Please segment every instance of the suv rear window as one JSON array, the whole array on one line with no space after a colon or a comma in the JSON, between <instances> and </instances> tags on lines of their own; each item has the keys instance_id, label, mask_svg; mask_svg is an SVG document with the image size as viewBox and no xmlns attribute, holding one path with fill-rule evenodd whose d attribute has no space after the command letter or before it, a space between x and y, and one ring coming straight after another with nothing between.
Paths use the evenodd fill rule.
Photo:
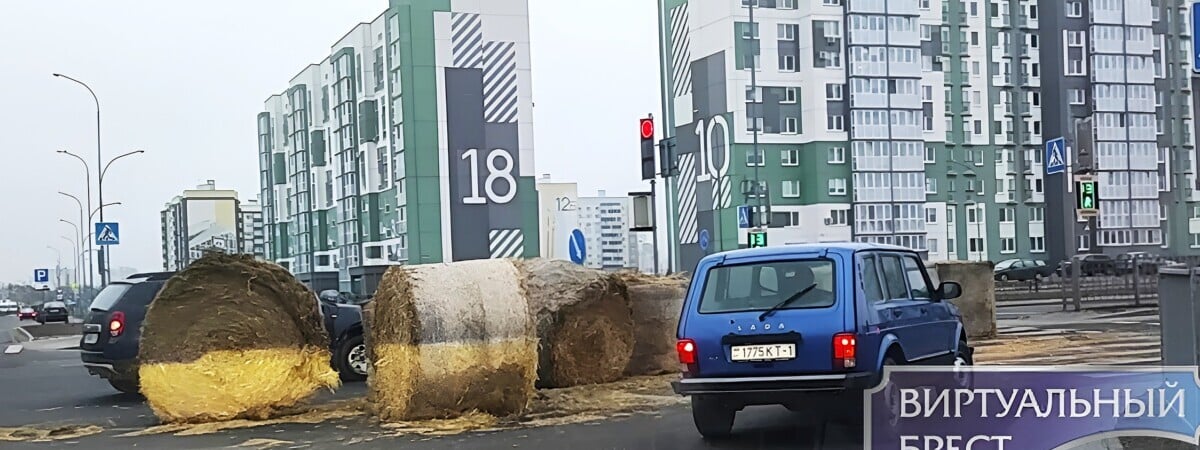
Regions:
<instances>
[{"instance_id":1,"label":"suv rear window","mask_svg":"<svg viewBox=\"0 0 1200 450\"><path fill-rule=\"evenodd\" d=\"M764 311L814 284L815 288L782 309L807 309L832 307L836 301L833 261L828 259L804 259L800 260L786 260L749 264L716 267L708 270L699 307L699 313L716 313Z\"/></svg>"},{"instance_id":2,"label":"suv rear window","mask_svg":"<svg viewBox=\"0 0 1200 450\"><path fill-rule=\"evenodd\" d=\"M96 310L107 311L112 308L125 292L129 290L132 285L123 283L113 283L104 288L93 301L91 305L91 309Z\"/></svg>"}]
</instances>

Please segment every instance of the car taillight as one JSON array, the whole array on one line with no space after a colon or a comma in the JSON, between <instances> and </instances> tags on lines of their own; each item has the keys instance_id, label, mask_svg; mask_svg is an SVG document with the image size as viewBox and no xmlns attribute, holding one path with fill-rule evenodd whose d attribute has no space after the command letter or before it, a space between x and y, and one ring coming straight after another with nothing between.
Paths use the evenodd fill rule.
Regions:
<instances>
[{"instance_id":1,"label":"car taillight","mask_svg":"<svg viewBox=\"0 0 1200 450\"><path fill-rule=\"evenodd\" d=\"M857 346L856 335L852 333L840 333L833 336L833 362L835 367L841 369L850 369L856 367L856 348Z\"/></svg>"},{"instance_id":2,"label":"car taillight","mask_svg":"<svg viewBox=\"0 0 1200 450\"><path fill-rule=\"evenodd\" d=\"M696 343L691 339L682 339L677 342L677 351L680 363L687 365L696 364Z\"/></svg>"},{"instance_id":3,"label":"car taillight","mask_svg":"<svg viewBox=\"0 0 1200 450\"><path fill-rule=\"evenodd\" d=\"M115 337L120 336L123 332L125 325L125 313L118 311L110 314L109 326L110 336Z\"/></svg>"}]
</instances>

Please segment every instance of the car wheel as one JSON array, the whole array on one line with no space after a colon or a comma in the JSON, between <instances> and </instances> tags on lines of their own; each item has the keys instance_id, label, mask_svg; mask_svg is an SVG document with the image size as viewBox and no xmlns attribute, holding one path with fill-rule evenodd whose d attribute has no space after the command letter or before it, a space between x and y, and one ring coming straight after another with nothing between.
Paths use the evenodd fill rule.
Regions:
<instances>
[{"instance_id":1,"label":"car wheel","mask_svg":"<svg viewBox=\"0 0 1200 450\"><path fill-rule=\"evenodd\" d=\"M366 349L363 336L359 334L348 338L343 342L339 349L337 357L337 369L342 380L345 381L362 381L367 379L367 374L369 362L367 358Z\"/></svg>"},{"instance_id":2,"label":"car wheel","mask_svg":"<svg viewBox=\"0 0 1200 450\"><path fill-rule=\"evenodd\" d=\"M1002 274L1000 277L1000 281L1006 282L1009 281L1009 278L1007 274Z\"/></svg>"},{"instance_id":3,"label":"car wheel","mask_svg":"<svg viewBox=\"0 0 1200 450\"><path fill-rule=\"evenodd\" d=\"M138 382L134 380L120 380L108 379L109 384L115 389L126 394L139 394L140 392Z\"/></svg>"},{"instance_id":4,"label":"car wheel","mask_svg":"<svg viewBox=\"0 0 1200 450\"><path fill-rule=\"evenodd\" d=\"M953 368L955 375L955 380L960 387L969 389L973 387L973 373L962 370L973 365L973 352L965 338L959 340L957 349L954 356L953 364Z\"/></svg>"},{"instance_id":5,"label":"car wheel","mask_svg":"<svg viewBox=\"0 0 1200 450\"><path fill-rule=\"evenodd\" d=\"M715 398L695 394L691 399L692 413L695 425L699 433L706 439L722 439L730 436L736 414L736 410L727 406Z\"/></svg>"}]
</instances>

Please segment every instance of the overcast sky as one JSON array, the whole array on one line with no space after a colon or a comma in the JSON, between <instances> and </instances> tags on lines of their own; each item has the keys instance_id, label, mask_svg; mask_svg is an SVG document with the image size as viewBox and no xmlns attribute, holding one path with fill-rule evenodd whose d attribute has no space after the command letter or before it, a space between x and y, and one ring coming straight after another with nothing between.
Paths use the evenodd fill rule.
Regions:
<instances>
[{"instance_id":1,"label":"overcast sky","mask_svg":"<svg viewBox=\"0 0 1200 450\"><path fill-rule=\"evenodd\" d=\"M105 209L106 219L120 222L122 244L112 252L112 264L145 271L161 269L160 210L179 192L213 178L220 188L235 188L243 199L252 199L258 190L255 119L268 95L282 91L298 70L327 56L333 43L359 22L369 22L386 8L387 0L215 0L199 3L117 0L5 0L0 3L0 52L6 60L0 72L0 255L0 281L30 282L34 267L52 267L60 250L65 265L71 265L72 245L60 236L75 236L75 230L58 219L78 220L77 204L56 193L61 190L84 198L83 167L77 160L54 152L64 148L84 156L95 173L95 112L91 98L82 87L50 75L57 71L89 83L101 98L104 160L140 148L147 153L114 163L104 184L104 201L123 204ZM552 174L555 179L579 181L580 195L593 195L598 188L617 194L647 188L638 178L636 118L658 111L657 18L653 1L637 0L594 2L530 0L537 172Z\"/></svg>"}]
</instances>

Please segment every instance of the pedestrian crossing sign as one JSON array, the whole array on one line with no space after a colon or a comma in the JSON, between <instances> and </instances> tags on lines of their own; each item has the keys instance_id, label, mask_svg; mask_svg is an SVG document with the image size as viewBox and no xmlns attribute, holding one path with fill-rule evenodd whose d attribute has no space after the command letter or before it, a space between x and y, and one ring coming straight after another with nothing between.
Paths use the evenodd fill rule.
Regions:
<instances>
[{"instance_id":1,"label":"pedestrian crossing sign","mask_svg":"<svg viewBox=\"0 0 1200 450\"><path fill-rule=\"evenodd\" d=\"M120 243L119 232L119 224L115 222L101 222L95 224L95 244L101 246L117 245Z\"/></svg>"}]
</instances>

